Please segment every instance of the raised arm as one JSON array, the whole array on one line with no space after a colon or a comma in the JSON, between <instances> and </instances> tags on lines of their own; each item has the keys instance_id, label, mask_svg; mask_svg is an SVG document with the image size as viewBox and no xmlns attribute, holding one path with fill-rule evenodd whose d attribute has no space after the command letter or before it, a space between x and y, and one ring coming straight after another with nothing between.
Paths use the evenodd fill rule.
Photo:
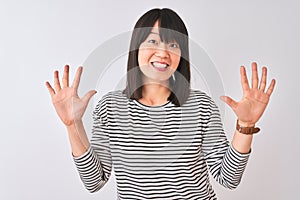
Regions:
<instances>
[{"instance_id":1,"label":"raised arm","mask_svg":"<svg viewBox=\"0 0 300 200\"><path fill-rule=\"evenodd\" d=\"M81 66L77 69L75 77L71 86L69 86L69 67L67 64L64 68L64 73L62 79L62 87L59 80L58 70L54 72L54 88L46 81L46 85L52 98L52 102L59 117L66 127L68 131L69 138L75 163L81 179L88 191L92 192L96 192L105 185L109 178L111 170L111 165L110 152L108 140L108 136L104 134L103 127L106 127L102 122L99 111L97 112L100 108L100 104L94 112L94 125L93 132L94 132L92 141L95 145L90 145L82 122L82 118L90 99L96 92L95 90L88 91L81 99L78 95L78 88L83 68Z\"/></svg>"},{"instance_id":2,"label":"raised arm","mask_svg":"<svg viewBox=\"0 0 300 200\"><path fill-rule=\"evenodd\" d=\"M85 111L87 106L90 99L96 92L95 90L88 91L81 99L78 95L78 88L83 68L81 67L78 68L74 79L72 85L69 86L69 66L65 64L62 80L62 86L59 79L59 72L57 71L54 72L54 89L49 82L46 82L46 86L48 89L51 96L52 102L58 115L63 123L67 128L73 155L76 157L81 155L85 153L90 145L82 122L82 117Z\"/></svg>"},{"instance_id":3,"label":"raised arm","mask_svg":"<svg viewBox=\"0 0 300 200\"><path fill-rule=\"evenodd\" d=\"M237 123L242 127L254 127L263 114L268 104L271 95L274 89L275 85L275 79L272 80L267 90L266 91L267 73L267 68L265 67L262 68L262 73L261 80L259 81L257 69L257 63L253 62L252 65L252 84L250 88L248 81L246 73L245 67L241 66L240 70L241 78L241 83L243 91L243 96L241 100L237 102L231 98L227 96L222 96L221 99L232 108L238 119ZM242 153L247 153L250 151L253 135L254 134L243 134L236 130L232 142L233 147L239 152Z\"/></svg>"},{"instance_id":4,"label":"raised arm","mask_svg":"<svg viewBox=\"0 0 300 200\"><path fill-rule=\"evenodd\" d=\"M203 142L203 152L206 157L207 163L214 178L222 185L228 188L233 189L239 185L244 171L249 158L253 134L244 134L236 130L231 145L228 143L223 130L220 115L216 106L212 106L211 113ZM270 85L266 91L267 69L263 66L261 80L258 86L259 82L256 63L252 63L252 87L249 86L245 69L242 65L240 69L243 92L243 98L238 102L227 96L221 97L234 111L238 118L238 124L243 127L254 127L257 122L261 117L269 101L269 99L273 91L275 84L275 80L272 80Z\"/></svg>"}]
</instances>

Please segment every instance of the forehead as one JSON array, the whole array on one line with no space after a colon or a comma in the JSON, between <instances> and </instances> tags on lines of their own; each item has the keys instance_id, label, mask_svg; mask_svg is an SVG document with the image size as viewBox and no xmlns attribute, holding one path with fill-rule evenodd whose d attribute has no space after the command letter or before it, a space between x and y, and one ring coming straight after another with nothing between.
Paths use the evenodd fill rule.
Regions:
<instances>
[{"instance_id":1,"label":"forehead","mask_svg":"<svg viewBox=\"0 0 300 200\"><path fill-rule=\"evenodd\" d=\"M176 41L177 43L178 37L176 31L174 31L164 28L159 27L159 23L160 22L156 21L153 26L149 34L148 33L148 37L158 37L164 41L167 42Z\"/></svg>"},{"instance_id":2,"label":"forehead","mask_svg":"<svg viewBox=\"0 0 300 200\"><path fill-rule=\"evenodd\" d=\"M158 21L156 21L153 26L152 30L151 30L150 34L159 34L159 30Z\"/></svg>"}]
</instances>

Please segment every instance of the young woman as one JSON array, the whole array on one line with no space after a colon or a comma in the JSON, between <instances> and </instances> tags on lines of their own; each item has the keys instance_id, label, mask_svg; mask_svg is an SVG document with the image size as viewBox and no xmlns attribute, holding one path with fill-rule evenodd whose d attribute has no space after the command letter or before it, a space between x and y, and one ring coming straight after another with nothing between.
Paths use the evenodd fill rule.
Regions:
<instances>
[{"instance_id":1,"label":"young woman","mask_svg":"<svg viewBox=\"0 0 300 200\"><path fill-rule=\"evenodd\" d=\"M239 184L250 153L253 134L260 130L254 126L262 115L267 105L275 85L274 79L266 90L267 69L263 66L261 80L259 81L256 63L252 63L252 85L249 86L244 66L240 68L243 96L241 100L237 102L226 96L221 97L233 110L237 116L236 129L232 142L228 142L222 127L219 111L213 100L203 92L190 88L190 72L188 38L187 30L181 18L173 11L169 9L152 9L146 13L137 21L132 35L127 70L127 81L126 88L122 91L114 91L107 94L101 99L95 109L94 114L93 136L89 143L81 120L90 99L97 91L89 91L82 99L78 96L77 91L83 67L78 68L73 83L69 86L69 66L65 66L61 85L59 80L58 71L54 71L54 89L48 81L46 85L51 95L53 104L60 118L67 128L75 163L85 187L91 192L97 191L108 181L113 165L115 172L119 199L217 199L209 180L209 171L219 183L228 188L233 189Z\"/></svg>"}]
</instances>

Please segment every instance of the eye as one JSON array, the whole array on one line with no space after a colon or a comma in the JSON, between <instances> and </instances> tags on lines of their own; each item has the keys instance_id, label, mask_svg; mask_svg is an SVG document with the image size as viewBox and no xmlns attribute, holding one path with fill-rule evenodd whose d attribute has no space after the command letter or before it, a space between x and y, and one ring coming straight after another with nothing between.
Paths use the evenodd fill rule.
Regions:
<instances>
[{"instance_id":1,"label":"eye","mask_svg":"<svg viewBox=\"0 0 300 200\"><path fill-rule=\"evenodd\" d=\"M174 48L179 48L179 45L176 43L169 43L169 47Z\"/></svg>"},{"instance_id":2,"label":"eye","mask_svg":"<svg viewBox=\"0 0 300 200\"><path fill-rule=\"evenodd\" d=\"M147 41L149 42L148 43L154 44L158 44L158 43L155 39L151 39Z\"/></svg>"}]
</instances>

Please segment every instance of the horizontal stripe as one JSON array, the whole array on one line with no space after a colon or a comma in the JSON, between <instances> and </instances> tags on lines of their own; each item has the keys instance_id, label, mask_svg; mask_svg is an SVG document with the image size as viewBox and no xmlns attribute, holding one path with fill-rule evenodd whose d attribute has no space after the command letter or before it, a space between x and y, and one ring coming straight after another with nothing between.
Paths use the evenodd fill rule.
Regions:
<instances>
[{"instance_id":1,"label":"horizontal stripe","mask_svg":"<svg viewBox=\"0 0 300 200\"><path fill-rule=\"evenodd\" d=\"M214 200L216 196L209 179L209 172L223 186L232 189L237 187L240 182L250 154L240 154L230 145L223 130L218 108L210 97L201 91L191 90L190 96L184 105L177 107L170 102L162 106L151 107L143 105L135 100L128 99L119 91L109 92L99 101L93 113L94 124L92 130L93 134L90 148L82 156L74 158L80 177L88 191L95 192L102 188L110 177L113 164L117 185L119 200L140 199L185 199L194 200L203 199Z\"/></svg>"}]
</instances>

